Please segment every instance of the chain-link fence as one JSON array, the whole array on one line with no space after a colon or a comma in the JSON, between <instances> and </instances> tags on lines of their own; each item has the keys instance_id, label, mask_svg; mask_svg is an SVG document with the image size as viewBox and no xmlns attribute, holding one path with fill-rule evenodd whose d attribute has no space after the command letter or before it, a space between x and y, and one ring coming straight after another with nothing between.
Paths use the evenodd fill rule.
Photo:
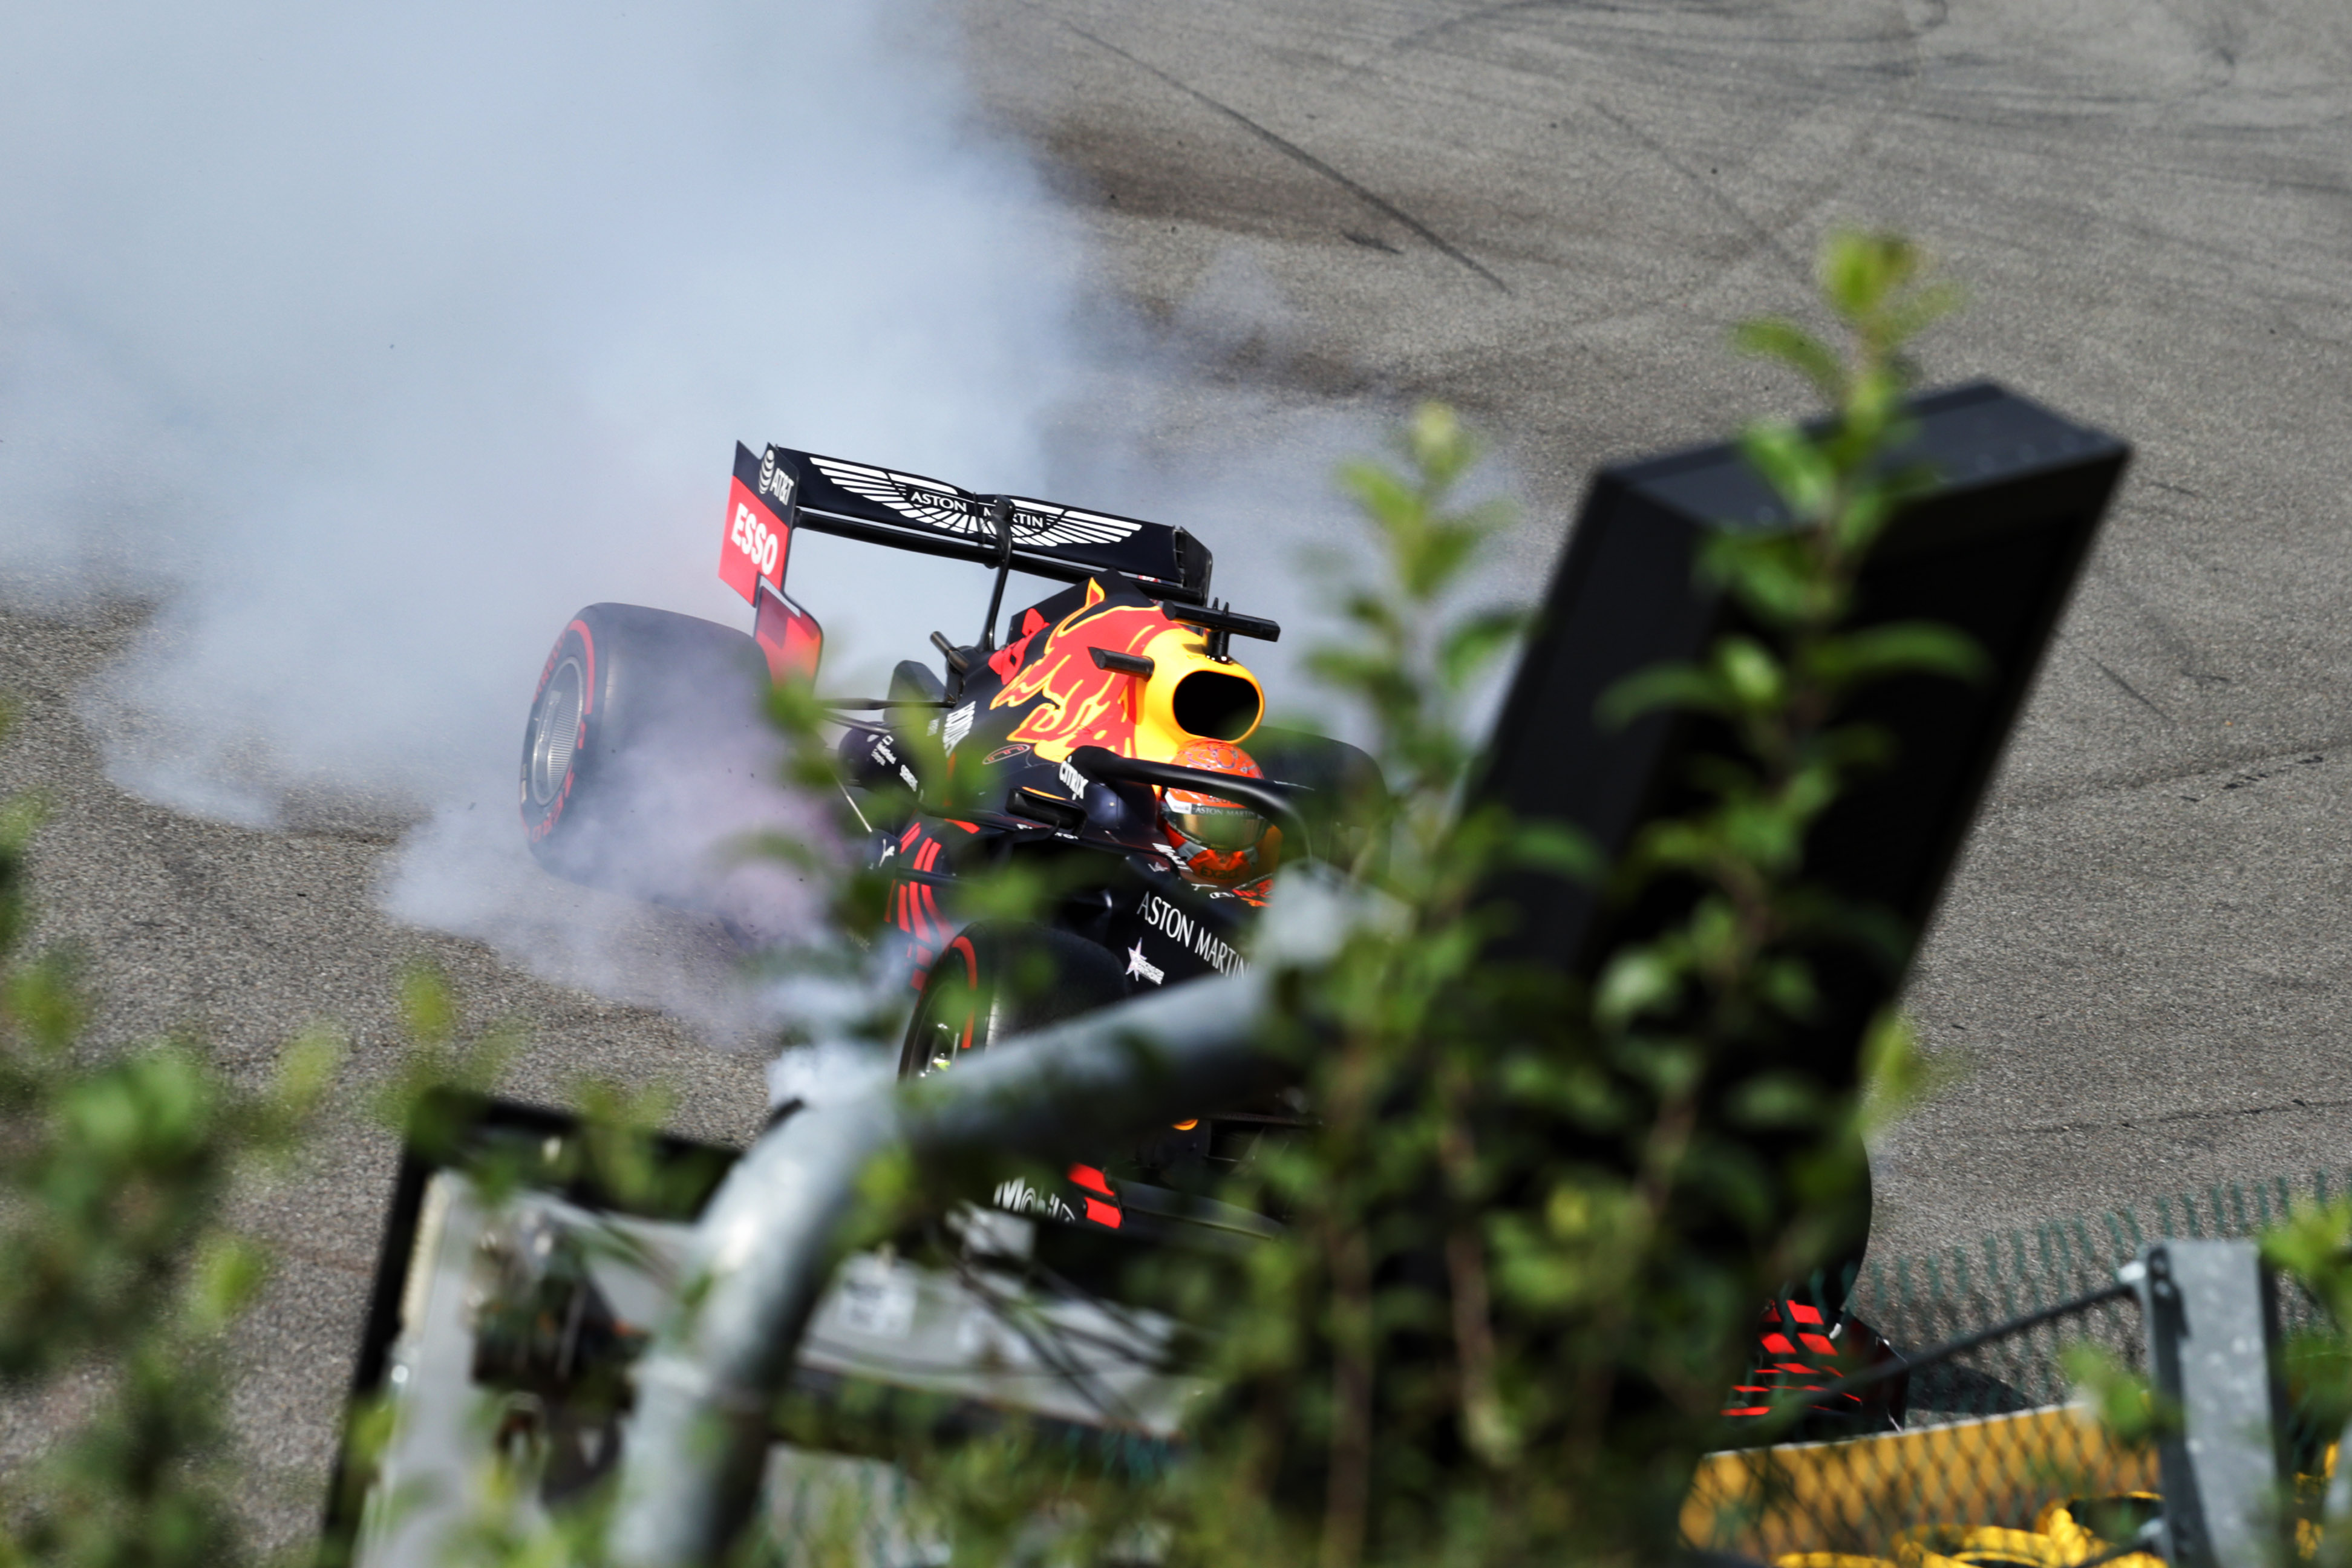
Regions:
<instances>
[{"instance_id":1,"label":"chain-link fence","mask_svg":"<svg viewBox=\"0 0 2352 1568\"><path fill-rule=\"evenodd\" d=\"M2171 1238L2205 1239L2259 1236L2302 1209L2352 1198L2352 1172L2317 1172L2300 1178L2282 1176L2260 1182L2217 1184L2198 1192L2162 1196L2094 1215L2060 1218L1983 1237L1974 1242L1930 1252L1868 1260L1855 1282L1851 1309L1864 1320L1891 1326L1918 1321L1927 1331L1917 1343L2030 1312L2105 1286L2149 1242ZM2298 1308L2287 1305L2291 1323Z\"/></svg>"},{"instance_id":2,"label":"chain-link fence","mask_svg":"<svg viewBox=\"0 0 2352 1568\"><path fill-rule=\"evenodd\" d=\"M2053 1505L2141 1497L2157 1487L2154 1451L2124 1444L2070 1401L2069 1354L2091 1349L2123 1369L2146 1365L2139 1306L2128 1289L2114 1286L1959 1335L1941 1346L1900 1352L1806 1389L1785 1385L1765 1418L1821 1431L1835 1421L1879 1428L1866 1436L1786 1441L1717 1453L1703 1463L1684 1511L1684 1530L1693 1542L1772 1561L1811 1552L1895 1560L1925 1552L1966 1558L1998 1546L2032 1561L2073 1562L2073 1557L2036 1557L2009 1536L2047 1531ZM1799 1352L1786 1365L1835 1373L1854 1359L1842 1342L1869 1331L1850 1318L1830 1334L1802 1331L1777 1336ZM1933 1297L1895 1325L1897 1331L1965 1321L1960 1302Z\"/></svg>"},{"instance_id":3,"label":"chain-link fence","mask_svg":"<svg viewBox=\"0 0 2352 1568\"><path fill-rule=\"evenodd\" d=\"M1815 1298L1774 1303L1748 1375L1728 1407L1736 1444L1704 1462L1683 1515L1690 1542L1796 1568L1867 1568L1871 1564L2157 1563L2163 1534L2164 1449L2195 1412L2177 1362L2187 1337L2169 1283L2141 1279L2142 1263L2192 1244L2257 1236L2310 1206L2352 1196L2352 1179L2325 1171L2305 1178L2229 1184L2007 1232L1930 1254L1868 1260L1840 1312ZM2316 1300L2290 1279L2262 1277L2242 1247L2235 1255L2259 1286L2260 1336L2206 1373L2269 1389L2271 1451L2248 1462L2263 1472L2250 1528L2307 1555L2314 1544L2343 1426L2342 1400L2324 1380L2296 1375L2339 1341ZM2171 1363L2151 1356L2151 1335L2175 1342Z\"/></svg>"}]
</instances>

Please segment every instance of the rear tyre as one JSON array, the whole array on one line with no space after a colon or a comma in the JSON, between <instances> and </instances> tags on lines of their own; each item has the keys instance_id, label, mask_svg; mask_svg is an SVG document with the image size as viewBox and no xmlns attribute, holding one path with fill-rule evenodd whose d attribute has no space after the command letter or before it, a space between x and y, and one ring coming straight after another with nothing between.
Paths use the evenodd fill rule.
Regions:
<instances>
[{"instance_id":1,"label":"rear tyre","mask_svg":"<svg viewBox=\"0 0 2352 1568\"><path fill-rule=\"evenodd\" d=\"M526 724L520 782L520 817L531 853L546 869L569 879L667 902L694 903L713 821L755 793L777 746L760 709L768 680L764 658L750 635L714 623L647 607L603 603L583 608L565 626L545 664Z\"/></svg>"},{"instance_id":2,"label":"rear tyre","mask_svg":"<svg viewBox=\"0 0 2352 1568\"><path fill-rule=\"evenodd\" d=\"M1121 966L1108 952L1069 932L1023 921L985 921L966 928L938 955L928 974L903 1046L898 1075L903 1079L925 1077L987 1050L1005 1038L1066 1020L1124 998Z\"/></svg>"}]
</instances>

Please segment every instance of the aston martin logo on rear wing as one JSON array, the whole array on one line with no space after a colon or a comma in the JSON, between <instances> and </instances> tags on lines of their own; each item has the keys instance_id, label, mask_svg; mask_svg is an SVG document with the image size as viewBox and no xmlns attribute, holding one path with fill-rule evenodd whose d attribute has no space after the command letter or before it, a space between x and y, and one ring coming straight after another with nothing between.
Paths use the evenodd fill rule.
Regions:
<instances>
[{"instance_id":1,"label":"aston martin logo on rear wing","mask_svg":"<svg viewBox=\"0 0 2352 1568\"><path fill-rule=\"evenodd\" d=\"M986 500L920 477L809 454L803 460L841 488L922 527L993 542L997 530ZM1008 516L1015 549L1118 544L1150 525L1136 520L1013 498Z\"/></svg>"},{"instance_id":2,"label":"aston martin logo on rear wing","mask_svg":"<svg viewBox=\"0 0 2352 1568\"><path fill-rule=\"evenodd\" d=\"M982 495L929 478L772 446L758 457L738 445L735 484L766 513L788 547L790 532L800 528L993 566L1003 561L1005 543L995 507L1004 500L1013 569L1054 580L1077 583L1104 571L1120 574L1176 598L1205 597L1213 563L1210 551L1182 530L1171 526L1026 498Z\"/></svg>"}]
</instances>

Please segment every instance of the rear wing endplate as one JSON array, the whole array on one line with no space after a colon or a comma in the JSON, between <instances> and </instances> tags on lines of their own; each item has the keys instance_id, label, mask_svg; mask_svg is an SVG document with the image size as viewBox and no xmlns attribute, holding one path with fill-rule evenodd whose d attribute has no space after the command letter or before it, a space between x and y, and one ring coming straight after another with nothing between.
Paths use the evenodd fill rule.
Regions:
<instances>
[{"instance_id":1,"label":"rear wing endplate","mask_svg":"<svg viewBox=\"0 0 2352 1568\"><path fill-rule=\"evenodd\" d=\"M746 468L747 452L739 444L735 477L730 487L727 530L719 566L719 577L755 607L753 636L767 660L772 677L780 682L791 676L814 680L822 652L823 630L814 617L783 593L782 586L793 528L792 481L754 461Z\"/></svg>"}]
</instances>

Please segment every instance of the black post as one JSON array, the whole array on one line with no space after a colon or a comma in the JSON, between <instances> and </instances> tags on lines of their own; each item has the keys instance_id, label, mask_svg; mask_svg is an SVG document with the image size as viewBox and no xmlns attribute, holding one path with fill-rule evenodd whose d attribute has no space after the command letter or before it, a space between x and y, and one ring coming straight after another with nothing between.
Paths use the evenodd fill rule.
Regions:
<instances>
[{"instance_id":1,"label":"black post","mask_svg":"<svg viewBox=\"0 0 2352 1568\"><path fill-rule=\"evenodd\" d=\"M991 515L997 527L1000 544L998 568L980 644L983 651L993 651L995 626L1010 570L1013 553L1012 498L999 494L991 502Z\"/></svg>"}]
</instances>

